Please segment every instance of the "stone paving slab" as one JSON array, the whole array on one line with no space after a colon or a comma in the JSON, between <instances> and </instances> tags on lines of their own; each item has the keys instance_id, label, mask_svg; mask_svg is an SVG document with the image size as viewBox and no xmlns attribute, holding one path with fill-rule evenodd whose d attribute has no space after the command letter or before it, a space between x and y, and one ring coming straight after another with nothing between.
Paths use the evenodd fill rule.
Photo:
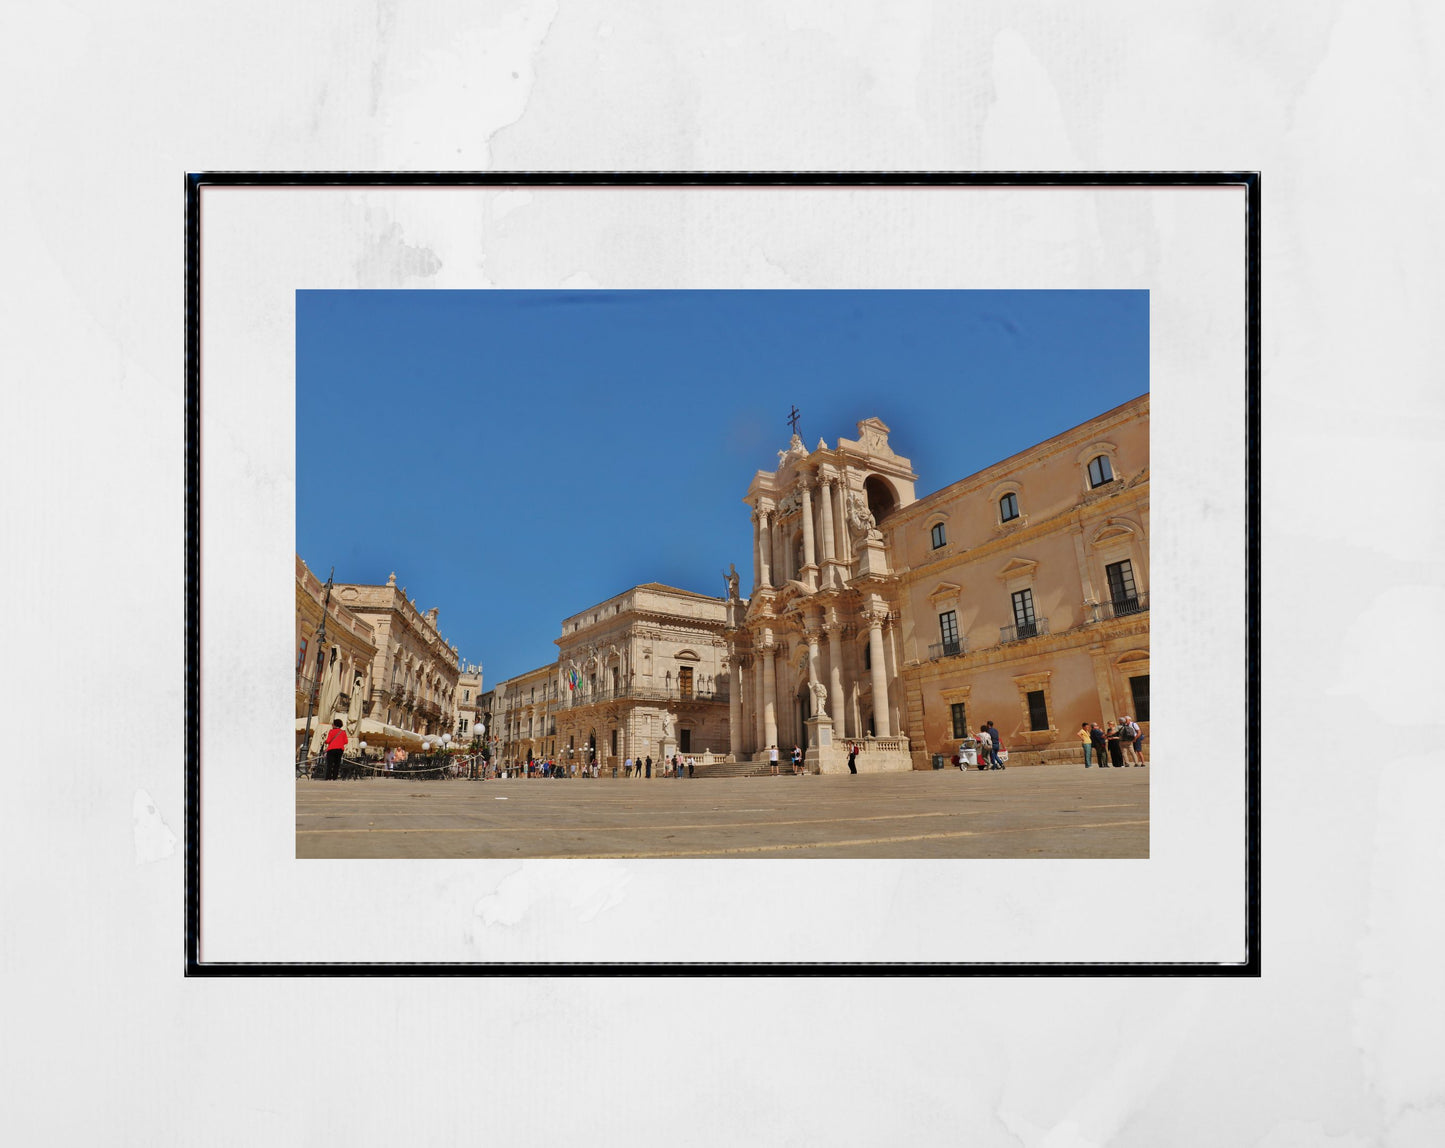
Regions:
<instances>
[{"instance_id":1,"label":"stone paving slab","mask_svg":"<svg viewBox=\"0 0 1445 1148\"><path fill-rule=\"evenodd\" d=\"M1095 769L1063 765L988 772L948 770L898 774L666 780L405 781L378 779L339 782L297 781L297 858L1028 858L1148 858L1149 768Z\"/></svg>"}]
</instances>

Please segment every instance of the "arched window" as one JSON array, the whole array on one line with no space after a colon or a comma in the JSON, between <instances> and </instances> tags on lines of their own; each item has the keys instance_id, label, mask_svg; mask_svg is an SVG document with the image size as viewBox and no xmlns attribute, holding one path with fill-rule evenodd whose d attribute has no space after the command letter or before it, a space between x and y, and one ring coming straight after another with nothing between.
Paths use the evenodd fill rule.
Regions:
<instances>
[{"instance_id":1,"label":"arched window","mask_svg":"<svg viewBox=\"0 0 1445 1148\"><path fill-rule=\"evenodd\" d=\"M1017 495L1010 491L1002 497L999 502L1000 522L1006 522L1018 517L1019 513Z\"/></svg>"},{"instance_id":2,"label":"arched window","mask_svg":"<svg viewBox=\"0 0 1445 1148\"><path fill-rule=\"evenodd\" d=\"M1089 483L1092 489L1113 481L1114 477L1108 456L1100 455L1092 459L1088 466Z\"/></svg>"}]
</instances>

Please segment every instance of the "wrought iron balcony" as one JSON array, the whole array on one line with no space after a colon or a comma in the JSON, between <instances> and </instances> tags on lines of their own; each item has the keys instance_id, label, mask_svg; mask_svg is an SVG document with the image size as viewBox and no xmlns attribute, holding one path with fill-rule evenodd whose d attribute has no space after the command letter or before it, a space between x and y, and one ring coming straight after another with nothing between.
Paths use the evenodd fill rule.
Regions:
<instances>
[{"instance_id":1,"label":"wrought iron balcony","mask_svg":"<svg viewBox=\"0 0 1445 1148\"><path fill-rule=\"evenodd\" d=\"M1104 620L1125 617L1149 611L1149 597L1147 592L1117 596L1101 602L1087 601L1082 605L1088 622L1097 623Z\"/></svg>"},{"instance_id":2,"label":"wrought iron balcony","mask_svg":"<svg viewBox=\"0 0 1445 1148\"><path fill-rule=\"evenodd\" d=\"M1001 628L1000 635L1000 645L1025 640L1050 633L1048 618L1037 618L1031 621Z\"/></svg>"},{"instance_id":3,"label":"wrought iron balcony","mask_svg":"<svg viewBox=\"0 0 1445 1148\"><path fill-rule=\"evenodd\" d=\"M966 639L960 638L929 645L929 661L936 661L942 658L960 656L967 652L966 647Z\"/></svg>"},{"instance_id":4,"label":"wrought iron balcony","mask_svg":"<svg viewBox=\"0 0 1445 1148\"><path fill-rule=\"evenodd\" d=\"M637 685L623 686L600 688L589 691L584 688L571 691L567 703L570 707L576 707L622 700L724 703L729 702L729 691L725 688L703 689L698 687L682 688L649 687Z\"/></svg>"},{"instance_id":5,"label":"wrought iron balcony","mask_svg":"<svg viewBox=\"0 0 1445 1148\"><path fill-rule=\"evenodd\" d=\"M1099 608L1102 617L1106 619L1122 617L1149 611L1148 593L1144 592L1131 595L1122 595L1100 603Z\"/></svg>"}]
</instances>

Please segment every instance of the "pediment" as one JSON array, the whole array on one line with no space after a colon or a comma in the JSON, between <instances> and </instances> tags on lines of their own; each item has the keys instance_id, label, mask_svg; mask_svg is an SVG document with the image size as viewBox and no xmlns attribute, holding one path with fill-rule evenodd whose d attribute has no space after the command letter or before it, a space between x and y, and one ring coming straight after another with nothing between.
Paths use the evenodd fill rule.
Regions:
<instances>
[{"instance_id":1,"label":"pediment","mask_svg":"<svg viewBox=\"0 0 1445 1148\"><path fill-rule=\"evenodd\" d=\"M958 598L963 593L963 587L950 582L939 582L927 596L928 600L932 602Z\"/></svg>"},{"instance_id":2,"label":"pediment","mask_svg":"<svg viewBox=\"0 0 1445 1148\"><path fill-rule=\"evenodd\" d=\"M1098 546L1120 541L1132 537L1136 531L1126 523L1110 521L1103 526L1093 537L1091 545Z\"/></svg>"},{"instance_id":3,"label":"pediment","mask_svg":"<svg viewBox=\"0 0 1445 1148\"><path fill-rule=\"evenodd\" d=\"M996 576L1000 579L1010 579L1015 577L1031 575L1037 568L1038 562L1020 557L1016 557L1009 560L998 572Z\"/></svg>"}]
</instances>

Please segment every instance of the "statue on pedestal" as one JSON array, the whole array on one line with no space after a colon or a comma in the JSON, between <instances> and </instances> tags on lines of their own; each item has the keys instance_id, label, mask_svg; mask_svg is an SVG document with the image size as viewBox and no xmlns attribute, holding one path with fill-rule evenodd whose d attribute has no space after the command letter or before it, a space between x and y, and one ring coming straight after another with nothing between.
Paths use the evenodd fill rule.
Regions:
<instances>
[{"instance_id":1,"label":"statue on pedestal","mask_svg":"<svg viewBox=\"0 0 1445 1148\"><path fill-rule=\"evenodd\" d=\"M822 682L816 681L809 684L814 700L815 717L827 718L826 705L828 698L828 689Z\"/></svg>"}]
</instances>

